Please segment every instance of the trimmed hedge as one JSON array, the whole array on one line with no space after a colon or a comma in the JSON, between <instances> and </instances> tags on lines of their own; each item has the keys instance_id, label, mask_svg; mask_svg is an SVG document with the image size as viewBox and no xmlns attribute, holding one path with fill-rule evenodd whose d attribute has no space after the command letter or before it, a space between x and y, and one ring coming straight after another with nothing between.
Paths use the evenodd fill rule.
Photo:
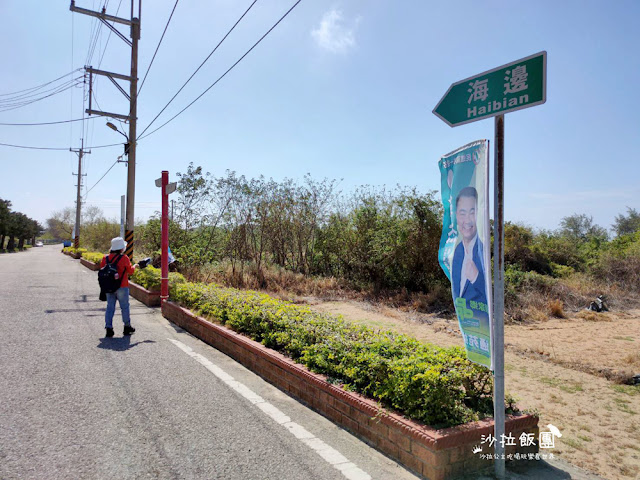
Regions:
<instances>
[{"instance_id":1,"label":"trimmed hedge","mask_svg":"<svg viewBox=\"0 0 640 480\"><path fill-rule=\"evenodd\" d=\"M161 285L161 270L150 265L143 269L137 269L135 273L129 278L135 283L150 291L160 291ZM169 275L169 282L170 290L171 292L174 285L186 282L185 278L180 274L172 271Z\"/></svg>"},{"instance_id":2,"label":"trimmed hedge","mask_svg":"<svg viewBox=\"0 0 640 480\"><path fill-rule=\"evenodd\" d=\"M75 254L77 253L82 254L85 252L87 252L87 249L81 247L77 249L73 247L64 247L62 252L66 252L70 253Z\"/></svg>"},{"instance_id":3,"label":"trimmed hedge","mask_svg":"<svg viewBox=\"0 0 640 480\"><path fill-rule=\"evenodd\" d=\"M275 299L257 292L223 288L212 284L180 283L171 285L171 297L185 307L195 311L290 357L315 372L326 375L330 381L342 383L344 387L380 401L383 405L397 410L408 417L437 428L456 425L483 418L493 413L492 390L492 376L488 369L467 360L463 348L442 348L390 331L381 331L348 323L343 318L315 312L306 307Z\"/></svg>"},{"instance_id":4,"label":"trimmed hedge","mask_svg":"<svg viewBox=\"0 0 640 480\"><path fill-rule=\"evenodd\" d=\"M82 252L82 258L83 258L88 261L99 265L102 259L105 255L101 253L97 252Z\"/></svg>"}]
</instances>

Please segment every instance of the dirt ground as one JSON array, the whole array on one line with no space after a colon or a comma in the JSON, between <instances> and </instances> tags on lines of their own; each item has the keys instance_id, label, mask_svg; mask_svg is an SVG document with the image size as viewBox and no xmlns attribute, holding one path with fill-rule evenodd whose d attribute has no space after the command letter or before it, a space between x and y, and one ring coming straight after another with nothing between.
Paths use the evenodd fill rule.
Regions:
<instances>
[{"instance_id":1,"label":"dirt ground","mask_svg":"<svg viewBox=\"0 0 640 480\"><path fill-rule=\"evenodd\" d=\"M516 398L521 410L539 413L541 430L547 430L546 425L552 424L560 429L563 437L555 439L554 455L576 466L607 479L640 479L640 387L620 384L621 379L640 373L640 310L599 314L583 312L566 319L556 319L525 325L505 325L505 390ZM345 319L381 329L391 329L440 346L464 346L456 321L352 301L324 301L313 298L299 299L319 311L342 315Z\"/></svg>"}]
</instances>

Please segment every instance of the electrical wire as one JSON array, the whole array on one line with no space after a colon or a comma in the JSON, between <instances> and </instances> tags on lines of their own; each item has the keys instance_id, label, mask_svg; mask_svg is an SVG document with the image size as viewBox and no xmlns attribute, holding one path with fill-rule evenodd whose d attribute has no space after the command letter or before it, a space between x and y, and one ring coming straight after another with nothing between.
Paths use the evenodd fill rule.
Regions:
<instances>
[{"instance_id":1,"label":"electrical wire","mask_svg":"<svg viewBox=\"0 0 640 480\"><path fill-rule=\"evenodd\" d=\"M51 93L40 97L29 99L22 99L24 100L13 102L15 103L0 104L0 112L8 111L23 107L31 104L45 99L61 93L78 85L83 82L75 81L67 85L61 86Z\"/></svg>"},{"instance_id":2,"label":"electrical wire","mask_svg":"<svg viewBox=\"0 0 640 480\"><path fill-rule=\"evenodd\" d=\"M90 36L89 47L85 61L85 65L90 65L99 39L101 35L103 24L99 19L94 17L92 32ZM102 7L106 9L106 4Z\"/></svg>"},{"instance_id":3,"label":"electrical wire","mask_svg":"<svg viewBox=\"0 0 640 480\"><path fill-rule=\"evenodd\" d=\"M203 92L184 108L162 125L146 135L144 135L153 122L147 126L136 140L137 141L147 137L160 129L172 121L186 110L202 97L231 71L236 66L278 25L302 0L298 0L258 41L224 73Z\"/></svg>"},{"instance_id":4,"label":"electrical wire","mask_svg":"<svg viewBox=\"0 0 640 480\"><path fill-rule=\"evenodd\" d=\"M246 15L251 9L255 4L258 0L254 0L251 4L247 9L215 47L200 65L176 93L149 124L142 133L137 137L140 138L144 134L157 119L166 109L197 73L204 65L220 46Z\"/></svg>"},{"instance_id":5,"label":"electrical wire","mask_svg":"<svg viewBox=\"0 0 640 480\"><path fill-rule=\"evenodd\" d=\"M138 97L139 96L148 74L155 59L157 53L163 40L176 8L179 1L180 0L176 0L173 8L165 27L161 37L146 72L137 93Z\"/></svg>"},{"instance_id":6,"label":"electrical wire","mask_svg":"<svg viewBox=\"0 0 640 480\"><path fill-rule=\"evenodd\" d=\"M82 68L78 68L64 75L53 80L38 86L10 93L0 94L0 97L15 95L21 93L33 90L35 90L39 89L73 74L77 72L82 70Z\"/></svg>"},{"instance_id":7,"label":"electrical wire","mask_svg":"<svg viewBox=\"0 0 640 480\"><path fill-rule=\"evenodd\" d=\"M18 102L27 101L35 97L43 95L47 93L53 92L59 89L72 84L80 80L83 76L79 76L72 79L66 81L58 85L42 91L25 93L11 97L0 99L0 105L7 105L12 104Z\"/></svg>"},{"instance_id":8,"label":"electrical wire","mask_svg":"<svg viewBox=\"0 0 640 480\"><path fill-rule=\"evenodd\" d=\"M98 117L89 117L84 119L82 118L68 120L60 121L47 122L33 123L0 123L0 126L41 126L46 125L63 124L81 121L86 120L92 120Z\"/></svg>"},{"instance_id":9,"label":"electrical wire","mask_svg":"<svg viewBox=\"0 0 640 480\"><path fill-rule=\"evenodd\" d=\"M112 32L113 33L111 29L110 28L108 37L106 43L105 41L105 46L103 50L101 58L97 68L100 69L107 47L111 37ZM121 7L122 3L122 0L120 0L118 7L116 11L115 16L117 16ZM105 5L105 9L108 4L108 0Z\"/></svg>"},{"instance_id":10,"label":"electrical wire","mask_svg":"<svg viewBox=\"0 0 640 480\"><path fill-rule=\"evenodd\" d=\"M96 185L100 183L100 182L111 170L118 162L119 160L118 158L109 168L103 175L91 188L86 191L84 200L86 200L87 197L89 193Z\"/></svg>"},{"instance_id":11,"label":"electrical wire","mask_svg":"<svg viewBox=\"0 0 640 480\"><path fill-rule=\"evenodd\" d=\"M1 146L26 149L45 150L63 151L67 151L70 149L67 147L41 147L18 145L12 144L0 143L0 147ZM122 143L115 143L117 144L100 145L98 146L84 147L85 150L103 148L118 146L122 146Z\"/></svg>"}]
</instances>

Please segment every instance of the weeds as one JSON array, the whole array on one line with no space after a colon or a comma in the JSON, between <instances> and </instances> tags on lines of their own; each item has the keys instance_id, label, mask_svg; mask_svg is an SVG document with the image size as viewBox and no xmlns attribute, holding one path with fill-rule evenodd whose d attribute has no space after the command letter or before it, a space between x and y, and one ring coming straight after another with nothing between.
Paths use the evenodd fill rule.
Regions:
<instances>
[{"instance_id":1,"label":"weeds","mask_svg":"<svg viewBox=\"0 0 640 480\"><path fill-rule=\"evenodd\" d=\"M621 398L616 397L614 400L615 403L617 408L621 411L632 415L637 415L637 412L633 410L629 407L629 401Z\"/></svg>"},{"instance_id":2,"label":"weeds","mask_svg":"<svg viewBox=\"0 0 640 480\"><path fill-rule=\"evenodd\" d=\"M556 387L565 392L570 393L574 393L583 391L583 388L581 384L576 382L547 377L541 377L539 381L548 385Z\"/></svg>"},{"instance_id":3,"label":"weeds","mask_svg":"<svg viewBox=\"0 0 640 480\"><path fill-rule=\"evenodd\" d=\"M584 445L580 440L569 437L563 436L561 439L562 442L568 446L578 450L582 450L584 449Z\"/></svg>"},{"instance_id":4,"label":"weeds","mask_svg":"<svg viewBox=\"0 0 640 480\"><path fill-rule=\"evenodd\" d=\"M611 388L615 391L619 393L621 393L632 396L636 395L640 395L640 385L634 385L636 386L628 385L612 385Z\"/></svg>"}]
</instances>

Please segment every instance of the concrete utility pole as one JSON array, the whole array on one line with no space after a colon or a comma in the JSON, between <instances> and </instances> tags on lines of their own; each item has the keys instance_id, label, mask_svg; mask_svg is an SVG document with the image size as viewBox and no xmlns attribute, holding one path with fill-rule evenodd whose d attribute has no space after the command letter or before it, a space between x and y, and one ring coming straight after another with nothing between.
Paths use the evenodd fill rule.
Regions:
<instances>
[{"instance_id":1,"label":"concrete utility pole","mask_svg":"<svg viewBox=\"0 0 640 480\"><path fill-rule=\"evenodd\" d=\"M89 107L86 111L89 115L93 114L120 119L129 122L129 133L125 147L125 152L128 156L128 172L127 181L125 239L127 243L126 253L132 261L134 246L134 210L135 188L136 142L137 100L138 42L140 33L141 0L138 0L138 17L134 17L134 0L131 0L131 19L129 20L109 15L105 11L97 12L75 6L75 0L71 0L70 11L80 13L98 18L120 38L131 47L131 67L129 76L100 70L85 66L90 75ZM129 115L93 110L91 101L92 97L92 88L93 74L106 76L130 102ZM127 25L131 27L131 41L128 39L109 22ZM130 86L129 94L117 83L115 79L130 81Z\"/></svg>"},{"instance_id":2,"label":"concrete utility pole","mask_svg":"<svg viewBox=\"0 0 640 480\"><path fill-rule=\"evenodd\" d=\"M134 236L134 209L135 187L136 148L137 90L138 41L140 37L140 19L133 17L133 0L132 0L131 13L131 34L132 42L131 65L130 100L129 145L128 164L128 174L126 204L126 219L125 240L127 243L126 254L133 263Z\"/></svg>"},{"instance_id":3,"label":"concrete utility pole","mask_svg":"<svg viewBox=\"0 0 640 480\"><path fill-rule=\"evenodd\" d=\"M82 164L83 154L86 153L90 154L90 151L86 152L84 151L83 146L84 143L82 139L82 147L76 150L70 149L72 151L78 154L79 161L78 166L78 170L77 177L78 175L77 188L76 213L75 229L74 234L74 248L79 248L79 235L81 216L81 208L82 202L81 197L82 177L84 176L82 173Z\"/></svg>"}]
</instances>

